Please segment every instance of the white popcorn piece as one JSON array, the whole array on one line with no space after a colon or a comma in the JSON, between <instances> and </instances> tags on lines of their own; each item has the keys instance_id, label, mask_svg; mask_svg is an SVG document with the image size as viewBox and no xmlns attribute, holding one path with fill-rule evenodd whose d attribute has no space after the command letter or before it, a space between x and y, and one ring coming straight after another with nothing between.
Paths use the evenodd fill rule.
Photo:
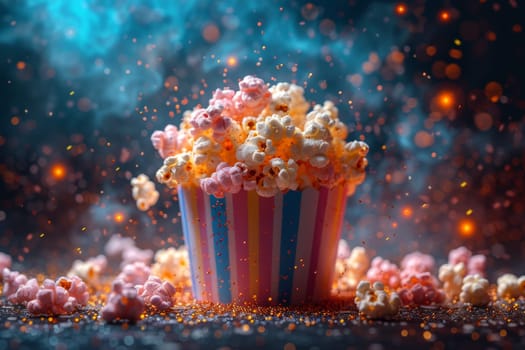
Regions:
<instances>
[{"instance_id":1,"label":"white popcorn piece","mask_svg":"<svg viewBox=\"0 0 525 350\"><path fill-rule=\"evenodd\" d=\"M336 266L336 274L337 278L336 283L336 290L343 292L347 292L355 289L360 281L364 278L370 264L370 259L364 247L354 247L347 258L343 258L337 259Z\"/></svg>"},{"instance_id":2,"label":"white popcorn piece","mask_svg":"<svg viewBox=\"0 0 525 350\"><path fill-rule=\"evenodd\" d=\"M107 266L107 258L103 255L98 255L100 256L90 258L85 261L79 260L74 261L72 266L68 273L67 272L68 277L78 276L79 277L88 283L92 284L96 284L99 280L100 276Z\"/></svg>"},{"instance_id":3,"label":"white popcorn piece","mask_svg":"<svg viewBox=\"0 0 525 350\"><path fill-rule=\"evenodd\" d=\"M281 140L286 137L291 137L295 131L295 127L292 123L291 117L287 115L283 116L276 115L272 115L267 117L260 121L256 122L256 128L257 134L268 139L271 139L275 144Z\"/></svg>"},{"instance_id":4,"label":"white popcorn piece","mask_svg":"<svg viewBox=\"0 0 525 350\"><path fill-rule=\"evenodd\" d=\"M348 134L347 126L338 119L338 110L336 106L330 101L325 101L323 105L315 105L312 111L308 113L306 117L307 121L314 121L322 125L329 130L330 133L333 138L338 138L344 140Z\"/></svg>"},{"instance_id":5,"label":"white popcorn piece","mask_svg":"<svg viewBox=\"0 0 525 350\"><path fill-rule=\"evenodd\" d=\"M283 191L288 189L293 190L297 189L298 185L297 180L297 171L298 167L296 163L293 159L289 159L287 162L280 158L274 158L270 160L270 164L263 168L263 174L269 179L275 179L275 184L279 190Z\"/></svg>"},{"instance_id":6,"label":"white popcorn piece","mask_svg":"<svg viewBox=\"0 0 525 350\"><path fill-rule=\"evenodd\" d=\"M205 165L210 166L214 168L219 164L221 160L218 155L220 148L218 144L208 137L204 136L200 136L194 143L193 148L193 160L194 164L199 165Z\"/></svg>"},{"instance_id":7,"label":"white popcorn piece","mask_svg":"<svg viewBox=\"0 0 525 350\"><path fill-rule=\"evenodd\" d=\"M443 289L448 301L454 301L460 294L463 283L463 279L466 275L466 268L463 262L453 265L449 264L445 264L440 267L438 275L439 280L443 282Z\"/></svg>"},{"instance_id":8,"label":"white popcorn piece","mask_svg":"<svg viewBox=\"0 0 525 350\"><path fill-rule=\"evenodd\" d=\"M155 255L155 262L152 266L151 271L151 275L153 275L170 282L177 288L185 289L191 286L191 279L189 261L189 255L186 246L182 246L177 249L172 247L165 249L158 250Z\"/></svg>"},{"instance_id":9,"label":"white popcorn piece","mask_svg":"<svg viewBox=\"0 0 525 350\"><path fill-rule=\"evenodd\" d=\"M262 113L266 115L279 114L286 114L291 116L294 120L295 125L302 128L303 119L309 107L308 103L304 97L304 89L298 85L282 82L268 88L272 94L272 99L269 106Z\"/></svg>"},{"instance_id":10,"label":"white popcorn piece","mask_svg":"<svg viewBox=\"0 0 525 350\"><path fill-rule=\"evenodd\" d=\"M252 133L245 141L244 143L240 145L236 152L236 156L237 160L245 163L248 167L261 165L264 161L267 155L273 155L275 151L272 140Z\"/></svg>"},{"instance_id":11,"label":"white popcorn piece","mask_svg":"<svg viewBox=\"0 0 525 350\"><path fill-rule=\"evenodd\" d=\"M176 187L179 183L185 183L189 181L192 176L193 165L191 161L191 153L187 152L176 155L168 157L164 160L164 164L157 172L156 176L158 181L165 184L169 187L172 188Z\"/></svg>"},{"instance_id":12,"label":"white popcorn piece","mask_svg":"<svg viewBox=\"0 0 525 350\"><path fill-rule=\"evenodd\" d=\"M142 211L146 211L147 210L156 204L159 198L159 193L160 192L156 191L154 183L150 180L148 176L144 174L141 174L131 179L132 191L132 195L133 199L135 199L138 209Z\"/></svg>"},{"instance_id":13,"label":"white popcorn piece","mask_svg":"<svg viewBox=\"0 0 525 350\"><path fill-rule=\"evenodd\" d=\"M499 297L504 298L518 298L521 296L525 296L525 275L518 278L517 276L513 274L508 273L501 276L497 279L497 293Z\"/></svg>"},{"instance_id":14,"label":"white popcorn piece","mask_svg":"<svg viewBox=\"0 0 525 350\"><path fill-rule=\"evenodd\" d=\"M464 278L462 287L460 295L460 300L465 303L468 303L475 306L486 306L490 301L489 288L490 286L488 280L484 278L477 274L469 275Z\"/></svg>"},{"instance_id":15,"label":"white popcorn piece","mask_svg":"<svg viewBox=\"0 0 525 350\"><path fill-rule=\"evenodd\" d=\"M375 282L372 287L368 281L360 281L356 290L356 296L354 300L359 311L364 314L367 318L375 319L386 318L396 315L399 311L401 304L401 300L398 294L394 292L387 293L384 289L384 285L380 282Z\"/></svg>"}]
</instances>

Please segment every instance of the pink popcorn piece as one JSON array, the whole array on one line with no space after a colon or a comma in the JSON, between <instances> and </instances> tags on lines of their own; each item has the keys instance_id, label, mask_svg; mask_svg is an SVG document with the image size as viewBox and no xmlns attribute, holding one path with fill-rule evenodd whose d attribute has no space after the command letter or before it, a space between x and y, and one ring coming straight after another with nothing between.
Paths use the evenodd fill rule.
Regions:
<instances>
[{"instance_id":1,"label":"pink popcorn piece","mask_svg":"<svg viewBox=\"0 0 525 350\"><path fill-rule=\"evenodd\" d=\"M34 278L28 280L25 284L19 286L16 292L8 297L8 301L13 304L20 305L26 305L30 301L36 298L36 296L39 290L39 286L37 280Z\"/></svg>"},{"instance_id":2,"label":"pink popcorn piece","mask_svg":"<svg viewBox=\"0 0 525 350\"><path fill-rule=\"evenodd\" d=\"M427 272L432 273L435 269L435 262L434 258L430 255L425 254L418 252L413 252L408 254L402 259L401 264L401 271L400 275L402 282L406 279L410 279L411 275Z\"/></svg>"},{"instance_id":3,"label":"pink popcorn piece","mask_svg":"<svg viewBox=\"0 0 525 350\"><path fill-rule=\"evenodd\" d=\"M337 257L339 259L346 259L350 257L350 248L346 240L342 239L340 239L338 244Z\"/></svg>"},{"instance_id":4,"label":"pink popcorn piece","mask_svg":"<svg viewBox=\"0 0 525 350\"><path fill-rule=\"evenodd\" d=\"M151 263L154 254L152 250L148 249L141 249L135 246L131 246L126 249L122 252L122 266L137 262L141 262L147 265Z\"/></svg>"},{"instance_id":5,"label":"pink popcorn piece","mask_svg":"<svg viewBox=\"0 0 525 350\"><path fill-rule=\"evenodd\" d=\"M133 262L135 263L128 264L124 266L121 272L117 277L117 279L121 280L125 283L128 283L132 285L140 285L145 283L150 275L150 267L142 262Z\"/></svg>"},{"instance_id":6,"label":"pink popcorn piece","mask_svg":"<svg viewBox=\"0 0 525 350\"><path fill-rule=\"evenodd\" d=\"M56 280L56 285L61 287L68 291L70 297L74 297L78 306L86 306L89 299L89 294L88 289L86 285L80 277L76 276L72 276L70 277L61 277Z\"/></svg>"},{"instance_id":7,"label":"pink popcorn piece","mask_svg":"<svg viewBox=\"0 0 525 350\"><path fill-rule=\"evenodd\" d=\"M268 104L271 101L272 95L267 86L262 79L247 75L239 83L239 91L236 92L233 98L235 108L238 114L246 116L258 116Z\"/></svg>"},{"instance_id":8,"label":"pink popcorn piece","mask_svg":"<svg viewBox=\"0 0 525 350\"><path fill-rule=\"evenodd\" d=\"M26 284L28 280L26 276L17 271L12 271L7 268L2 269L3 283L3 295L8 298L12 295L16 293L20 286Z\"/></svg>"},{"instance_id":9,"label":"pink popcorn piece","mask_svg":"<svg viewBox=\"0 0 525 350\"><path fill-rule=\"evenodd\" d=\"M105 251L108 256L121 256L123 253L125 251L132 247L135 247L135 243L134 240L128 237L123 237L118 234L113 234L105 246Z\"/></svg>"},{"instance_id":10,"label":"pink popcorn piece","mask_svg":"<svg viewBox=\"0 0 525 350\"><path fill-rule=\"evenodd\" d=\"M478 255L474 255L469 259L467 267L468 275L479 275L483 278L486 274L486 256L481 254L476 254Z\"/></svg>"},{"instance_id":11,"label":"pink popcorn piece","mask_svg":"<svg viewBox=\"0 0 525 350\"><path fill-rule=\"evenodd\" d=\"M243 170L239 167L235 165L230 167L226 162L222 162L217 166L217 170L209 177L201 179L200 184L203 191L209 194L211 194L218 198L223 198L225 193L236 193L241 190L243 182Z\"/></svg>"},{"instance_id":12,"label":"pink popcorn piece","mask_svg":"<svg viewBox=\"0 0 525 350\"><path fill-rule=\"evenodd\" d=\"M116 279L112 285L112 290L108 297L107 303L101 310L100 314L103 319L108 322L113 322L121 320L126 320L133 323L141 319L141 315L145 310L145 305L144 300L138 293L137 289L132 285L120 279Z\"/></svg>"},{"instance_id":13,"label":"pink popcorn piece","mask_svg":"<svg viewBox=\"0 0 525 350\"><path fill-rule=\"evenodd\" d=\"M60 286L55 284L53 280L46 279L37 293L35 298L27 303L27 309L31 314L36 316L41 315L64 315L73 313L78 305L76 298L70 296L67 290Z\"/></svg>"},{"instance_id":14,"label":"pink popcorn piece","mask_svg":"<svg viewBox=\"0 0 525 350\"><path fill-rule=\"evenodd\" d=\"M212 96L212 99L209 100L209 105L218 108L222 109L223 114L231 117L237 114L234 107L233 98L235 94L235 91L230 89L216 89Z\"/></svg>"},{"instance_id":15,"label":"pink popcorn piece","mask_svg":"<svg viewBox=\"0 0 525 350\"><path fill-rule=\"evenodd\" d=\"M448 260L449 264L454 265L455 265L461 262L466 266L468 266L468 263L472 255L472 253L470 250L463 246L457 248L450 251L448 256Z\"/></svg>"},{"instance_id":16,"label":"pink popcorn piece","mask_svg":"<svg viewBox=\"0 0 525 350\"><path fill-rule=\"evenodd\" d=\"M4 268L11 268L12 263L12 259L11 256L2 252L0 252L0 278L4 277L3 276L3 272Z\"/></svg>"},{"instance_id":17,"label":"pink popcorn piece","mask_svg":"<svg viewBox=\"0 0 525 350\"><path fill-rule=\"evenodd\" d=\"M443 291L438 288L437 279L428 272L421 273L416 273L404 280L401 288L398 293L404 305L434 305L443 303L445 300L445 295Z\"/></svg>"},{"instance_id":18,"label":"pink popcorn piece","mask_svg":"<svg viewBox=\"0 0 525 350\"><path fill-rule=\"evenodd\" d=\"M378 256L372 260L370 269L367 272L366 276L367 280L372 283L378 281L383 283L384 285L394 289L400 285L400 273L399 268L388 260L384 259Z\"/></svg>"},{"instance_id":19,"label":"pink popcorn piece","mask_svg":"<svg viewBox=\"0 0 525 350\"><path fill-rule=\"evenodd\" d=\"M146 306L152 307L156 310L160 311L164 311L171 308L173 305L173 297L176 293L176 289L171 283L167 281L163 281L159 278L155 276L150 276L144 285L138 286L138 290L139 296L143 298Z\"/></svg>"},{"instance_id":20,"label":"pink popcorn piece","mask_svg":"<svg viewBox=\"0 0 525 350\"><path fill-rule=\"evenodd\" d=\"M158 152L160 156L164 159L172 155L175 155L181 148L184 142L185 142L186 136L177 129L177 127L171 124L168 124L163 131L156 130L151 136L151 141L154 147Z\"/></svg>"}]
</instances>

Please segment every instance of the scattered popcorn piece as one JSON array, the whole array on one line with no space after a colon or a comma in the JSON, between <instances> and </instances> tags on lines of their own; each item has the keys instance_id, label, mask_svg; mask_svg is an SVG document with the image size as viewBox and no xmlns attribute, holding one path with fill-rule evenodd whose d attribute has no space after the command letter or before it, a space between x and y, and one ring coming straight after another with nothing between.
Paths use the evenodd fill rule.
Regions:
<instances>
[{"instance_id":1,"label":"scattered popcorn piece","mask_svg":"<svg viewBox=\"0 0 525 350\"><path fill-rule=\"evenodd\" d=\"M28 280L26 276L17 271L12 271L8 268L3 268L2 272L3 280L3 295L8 298L12 295L14 295L20 287L28 282Z\"/></svg>"},{"instance_id":2,"label":"scattered popcorn piece","mask_svg":"<svg viewBox=\"0 0 525 350\"><path fill-rule=\"evenodd\" d=\"M438 276L439 280L443 282L443 290L446 296L448 301L452 302L460 295L463 282L463 279L466 275L466 269L464 263L461 262L455 265L445 264L440 267Z\"/></svg>"},{"instance_id":3,"label":"scattered popcorn piece","mask_svg":"<svg viewBox=\"0 0 525 350\"><path fill-rule=\"evenodd\" d=\"M146 306L153 306L156 310L161 311L167 310L173 306L173 298L177 289L168 281L163 281L159 278L155 276L150 276L144 285L139 285L137 288L139 296L143 298Z\"/></svg>"},{"instance_id":4,"label":"scattered popcorn piece","mask_svg":"<svg viewBox=\"0 0 525 350\"><path fill-rule=\"evenodd\" d=\"M138 262L131 263L124 266L121 272L117 277L118 280L122 280L125 283L129 283L135 285L144 284L147 280L150 275L150 268L143 262L138 261Z\"/></svg>"},{"instance_id":5,"label":"scattered popcorn piece","mask_svg":"<svg viewBox=\"0 0 525 350\"><path fill-rule=\"evenodd\" d=\"M452 250L449 253L448 260L448 264L455 265L459 263L463 263L467 267L469 262L470 257L471 259L472 253L470 250L463 246L457 248Z\"/></svg>"},{"instance_id":6,"label":"scattered popcorn piece","mask_svg":"<svg viewBox=\"0 0 525 350\"><path fill-rule=\"evenodd\" d=\"M469 276L470 275L472 275L477 274L481 276L485 276L486 274L486 256L481 254L476 254L478 255L474 255L469 259L467 268Z\"/></svg>"},{"instance_id":7,"label":"scattered popcorn piece","mask_svg":"<svg viewBox=\"0 0 525 350\"><path fill-rule=\"evenodd\" d=\"M76 306L86 306L89 299L89 294L88 289L86 285L82 279L77 276L72 276L70 277L61 277L56 280L56 285L62 287L68 292L70 297L73 297L76 301Z\"/></svg>"},{"instance_id":8,"label":"scattered popcorn piece","mask_svg":"<svg viewBox=\"0 0 525 350\"><path fill-rule=\"evenodd\" d=\"M517 276L513 274L508 273L501 276L497 279L497 293L500 298L518 298L521 296L525 296L525 275L518 278Z\"/></svg>"},{"instance_id":9,"label":"scattered popcorn piece","mask_svg":"<svg viewBox=\"0 0 525 350\"><path fill-rule=\"evenodd\" d=\"M400 283L400 273L399 268L388 260L382 258L378 256L372 260L370 269L367 271L366 278L372 283L378 281L391 288L395 288L399 287Z\"/></svg>"},{"instance_id":10,"label":"scattered popcorn piece","mask_svg":"<svg viewBox=\"0 0 525 350\"><path fill-rule=\"evenodd\" d=\"M345 259L349 257L350 255L350 249L349 245L345 239L340 239L338 244L337 257L339 259Z\"/></svg>"},{"instance_id":11,"label":"scattered popcorn piece","mask_svg":"<svg viewBox=\"0 0 525 350\"><path fill-rule=\"evenodd\" d=\"M155 255L155 262L151 269L151 274L160 278L160 279L170 281L177 289L185 289L191 287L191 280L188 251L184 245L178 249L171 247L157 251Z\"/></svg>"},{"instance_id":12,"label":"scattered popcorn piece","mask_svg":"<svg viewBox=\"0 0 525 350\"><path fill-rule=\"evenodd\" d=\"M460 299L462 302L471 304L475 306L483 306L487 305L490 301L489 288L489 284L488 280L484 278L479 275L467 275L463 280L463 284L462 289L460 295Z\"/></svg>"},{"instance_id":13,"label":"scattered popcorn piece","mask_svg":"<svg viewBox=\"0 0 525 350\"><path fill-rule=\"evenodd\" d=\"M27 310L34 315L61 315L70 314L75 311L78 304L76 298L70 296L67 290L53 281L49 279L45 279L41 287L38 291L35 298L27 303Z\"/></svg>"},{"instance_id":14,"label":"scattered popcorn piece","mask_svg":"<svg viewBox=\"0 0 525 350\"><path fill-rule=\"evenodd\" d=\"M112 290L108 297L107 303L101 310L100 314L103 319L108 322L112 322L118 320L127 320L131 322L135 322L139 320L145 309L144 299L138 295L137 289L131 284L127 283L123 280L117 279L112 283Z\"/></svg>"},{"instance_id":15,"label":"scattered popcorn piece","mask_svg":"<svg viewBox=\"0 0 525 350\"><path fill-rule=\"evenodd\" d=\"M436 279L428 272L423 272L419 273L415 273L409 276L403 281L401 289L397 291L404 305L424 305L441 304L445 299L445 295L442 291L438 289L438 285Z\"/></svg>"},{"instance_id":16,"label":"scattered popcorn piece","mask_svg":"<svg viewBox=\"0 0 525 350\"><path fill-rule=\"evenodd\" d=\"M401 269L405 271L409 271L414 273L433 272L435 268L435 262L434 258L430 255L421 253L416 251L408 254L402 259L401 264Z\"/></svg>"},{"instance_id":17,"label":"scattered popcorn piece","mask_svg":"<svg viewBox=\"0 0 525 350\"><path fill-rule=\"evenodd\" d=\"M341 292L346 292L355 290L359 282L365 276L370 263L369 258L364 247L354 247L348 257L345 259L338 258L336 262L336 274L337 278L336 285L336 289Z\"/></svg>"},{"instance_id":18,"label":"scattered popcorn piece","mask_svg":"<svg viewBox=\"0 0 525 350\"><path fill-rule=\"evenodd\" d=\"M39 286L37 281L35 278L31 278L25 283L19 286L16 292L8 296L8 301L13 304L20 305L26 305L30 301L36 298L36 296L39 290Z\"/></svg>"},{"instance_id":19,"label":"scattered popcorn piece","mask_svg":"<svg viewBox=\"0 0 525 350\"><path fill-rule=\"evenodd\" d=\"M85 261L79 260L75 260L71 268L67 274L69 276L73 276L75 275L92 284L96 284L99 280L100 276L107 266L107 258L103 255L99 255L96 257L91 257Z\"/></svg>"},{"instance_id":20,"label":"scattered popcorn piece","mask_svg":"<svg viewBox=\"0 0 525 350\"><path fill-rule=\"evenodd\" d=\"M0 252L0 278L4 277L3 276L3 272L4 268L11 268L12 261L11 256L2 252Z\"/></svg>"},{"instance_id":21,"label":"scattered popcorn piece","mask_svg":"<svg viewBox=\"0 0 525 350\"><path fill-rule=\"evenodd\" d=\"M154 183L150 180L148 176L144 174L141 174L131 179L132 191L132 195L133 199L135 199L138 210L145 211L156 204L159 198L159 193L160 192L156 191Z\"/></svg>"},{"instance_id":22,"label":"scattered popcorn piece","mask_svg":"<svg viewBox=\"0 0 525 350\"><path fill-rule=\"evenodd\" d=\"M108 241L105 246L105 251L108 256L121 256L123 253L125 251L132 247L135 247L135 241L129 237L123 237L118 234L113 234Z\"/></svg>"},{"instance_id":23,"label":"scattered popcorn piece","mask_svg":"<svg viewBox=\"0 0 525 350\"><path fill-rule=\"evenodd\" d=\"M369 281L360 281L357 287L356 296L354 300L359 311L369 318L374 319L391 317L397 314L401 305L401 301L397 293L393 292L387 293L384 289L384 285L380 282L375 282L372 288Z\"/></svg>"}]
</instances>

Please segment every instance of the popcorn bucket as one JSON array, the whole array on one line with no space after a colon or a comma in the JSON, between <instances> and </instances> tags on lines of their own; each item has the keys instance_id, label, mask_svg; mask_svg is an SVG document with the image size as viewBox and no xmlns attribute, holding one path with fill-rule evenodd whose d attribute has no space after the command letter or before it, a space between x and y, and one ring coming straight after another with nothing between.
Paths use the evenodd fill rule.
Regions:
<instances>
[{"instance_id":1,"label":"popcorn bucket","mask_svg":"<svg viewBox=\"0 0 525 350\"><path fill-rule=\"evenodd\" d=\"M235 194L227 193L223 199L207 194L197 187L178 187L185 243L189 249L193 294L197 300L218 303L254 303L260 305L280 304L284 305L323 301L329 298L333 279L335 260L345 211L347 195L346 187L342 185L332 189L324 188L318 189L310 188L300 191L289 191L270 198L261 197L254 191L241 191Z\"/></svg>"}]
</instances>

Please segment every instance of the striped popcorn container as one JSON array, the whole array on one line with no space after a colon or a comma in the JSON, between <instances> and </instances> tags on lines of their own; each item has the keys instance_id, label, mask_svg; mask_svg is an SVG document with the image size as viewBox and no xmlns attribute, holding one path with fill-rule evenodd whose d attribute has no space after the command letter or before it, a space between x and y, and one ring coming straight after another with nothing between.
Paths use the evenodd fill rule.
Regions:
<instances>
[{"instance_id":1,"label":"striped popcorn container","mask_svg":"<svg viewBox=\"0 0 525 350\"><path fill-rule=\"evenodd\" d=\"M289 191L270 198L261 197L254 191L241 191L235 194L226 194L224 198L217 198L204 192L199 187L178 187L179 198L185 243L189 249L193 294L197 300L218 303L254 303L260 305L284 305L323 301L329 298L332 284L337 250L347 199L345 186L317 189L311 188L300 191Z\"/></svg>"}]
</instances>

